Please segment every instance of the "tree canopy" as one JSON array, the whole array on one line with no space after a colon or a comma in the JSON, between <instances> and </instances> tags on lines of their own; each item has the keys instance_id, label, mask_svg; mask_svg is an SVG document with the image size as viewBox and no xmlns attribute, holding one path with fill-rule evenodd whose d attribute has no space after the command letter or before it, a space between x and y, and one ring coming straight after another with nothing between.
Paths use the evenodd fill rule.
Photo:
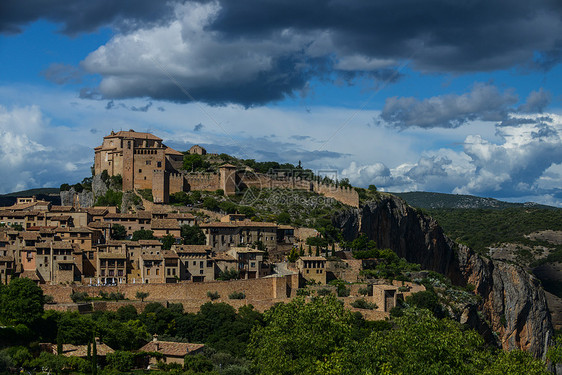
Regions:
<instances>
[{"instance_id":1,"label":"tree canopy","mask_svg":"<svg viewBox=\"0 0 562 375\"><path fill-rule=\"evenodd\" d=\"M31 280L27 278L14 278L8 285L0 288L0 321L5 324L24 324L28 325L40 318L43 313L44 296L42 289Z\"/></svg>"}]
</instances>

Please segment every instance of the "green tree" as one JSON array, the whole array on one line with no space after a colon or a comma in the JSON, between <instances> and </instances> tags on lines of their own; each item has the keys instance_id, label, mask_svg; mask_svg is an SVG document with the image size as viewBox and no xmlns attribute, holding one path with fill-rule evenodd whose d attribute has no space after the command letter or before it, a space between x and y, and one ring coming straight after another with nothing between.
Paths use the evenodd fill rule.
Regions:
<instances>
[{"instance_id":1,"label":"green tree","mask_svg":"<svg viewBox=\"0 0 562 375\"><path fill-rule=\"evenodd\" d=\"M70 185L66 183L62 183L60 187L60 191L69 191L71 187L70 186Z\"/></svg>"},{"instance_id":2,"label":"green tree","mask_svg":"<svg viewBox=\"0 0 562 375\"><path fill-rule=\"evenodd\" d=\"M277 217L277 223L280 224L285 224L287 225L291 223L291 216L288 212L284 211L285 212L281 212Z\"/></svg>"},{"instance_id":3,"label":"green tree","mask_svg":"<svg viewBox=\"0 0 562 375\"><path fill-rule=\"evenodd\" d=\"M206 161L204 159L201 155L197 154L192 154L190 155L184 155L183 162L183 169L184 169L191 172L192 171L202 171L206 170L209 166L210 164Z\"/></svg>"},{"instance_id":4,"label":"green tree","mask_svg":"<svg viewBox=\"0 0 562 375\"><path fill-rule=\"evenodd\" d=\"M352 323L355 317L349 310L345 309L342 303L332 296L315 298L307 304L303 298L298 297L286 304L281 304L266 312L264 316L266 324L264 327L257 327L252 332L248 349L248 354L262 374L306 374L321 373L315 371L318 362L324 361L328 356L342 348L351 344Z\"/></svg>"},{"instance_id":5,"label":"green tree","mask_svg":"<svg viewBox=\"0 0 562 375\"><path fill-rule=\"evenodd\" d=\"M161 241L162 241L162 249L165 250L170 250L173 244L174 245L176 242L176 240L174 236L170 234L169 234L165 236L164 236Z\"/></svg>"},{"instance_id":6,"label":"green tree","mask_svg":"<svg viewBox=\"0 0 562 375\"><path fill-rule=\"evenodd\" d=\"M185 370L189 370L195 373L205 373L209 372L213 369L213 365L211 361L207 358L201 354L187 354L184 359L184 366Z\"/></svg>"},{"instance_id":7,"label":"green tree","mask_svg":"<svg viewBox=\"0 0 562 375\"><path fill-rule=\"evenodd\" d=\"M114 352L107 354L106 359L109 367L122 372L127 372L131 370L134 366L135 354L127 351L122 351L118 350Z\"/></svg>"},{"instance_id":8,"label":"green tree","mask_svg":"<svg viewBox=\"0 0 562 375\"><path fill-rule=\"evenodd\" d=\"M137 299L141 299L141 302L144 302L144 299L148 297L149 295L149 293L147 292L137 291L135 296ZM136 313L136 310L135 311Z\"/></svg>"},{"instance_id":9,"label":"green tree","mask_svg":"<svg viewBox=\"0 0 562 375\"><path fill-rule=\"evenodd\" d=\"M211 197L205 197L205 199L203 201L203 207L211 211L217 211L219 207L219 203L218 202L215 198Z\"/></svg>"},{"instance_id":10,"label":"green tree","mask_svg":"<svg viewBox=\"0 0 562 375\"><path fill-rule=\"evenodd\" d=\"M141 229L134 232L133 231L132 239L133 241L144 240L148 240L155 239L154 234L153 236L153 232L154 231Z\"/></svg>"},{"instance_id":11,"label":"green tree","mask_svg":"<svg viewBox=\"0 0 562 375\"><path fill-rule=\"evenodd\" d=\"M41 288L28 278L13 278L9 285L5 286L0 289L0 321L6 324L31 324L41 317L43 313L44 295Z\"/></svg>"},{"instance_id":12,"label":"green tree","mask_svg":"<svg viewBox=\"0 0 562 375\"><path fill-rule=\"evenodd\" d=\"M187 225L181 225L181 235L184 244L189 245L203 245L206 243L206 239L205 235L201 229L198 225L191 226Z\"/></svg>"},{"instance_id":13,"label":"green tree","mask_svg":"<svg viewBox=\"0 0 562 375\"><path fill-rule=\"evenodd\" d=\"M237 212L237 205L232 202L228 201L222 201L224 202L220 202L218 206L219 206L220 210L226 213L227 214L233 214Z\"/></svg>"},{"instance_id":14,"label":"green tree","mask_svg":"<svg viewBox=\"0 0 562 375\"><path fill-rule=\"evenodd\" d=\"M116 240L123 240L127 237L127 233L126 228L122 225L118 224L114 224L111 228L111 237Z\"/></svg>"}]
</instances>

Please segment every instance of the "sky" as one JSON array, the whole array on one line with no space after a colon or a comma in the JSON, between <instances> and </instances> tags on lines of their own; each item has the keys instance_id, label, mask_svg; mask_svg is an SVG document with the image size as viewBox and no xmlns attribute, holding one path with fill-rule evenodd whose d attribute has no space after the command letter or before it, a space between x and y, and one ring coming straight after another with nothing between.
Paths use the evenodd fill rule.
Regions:
<instances>
[{"instance_id":1,"label":"sky","mask_svg":"<svg viewBox=\"0 0 562 375\"><path fill-rule=\"evenodd\" d=\"M555 0L468 0L372 0L217 0L213 1L169 0L72 0L3 0L0 7L0 193L78 182L91 174L95 148L111 130L149 131L162 138L167 145L183 152L196 143L206 147L209 152L226 153L245 159L299 163L321 174L349 179L354 186L366 187L374 183L380 191L430 191L491 197L514 202L535 202L562 207L562 2Z\"/></svg>"}]
</instances>

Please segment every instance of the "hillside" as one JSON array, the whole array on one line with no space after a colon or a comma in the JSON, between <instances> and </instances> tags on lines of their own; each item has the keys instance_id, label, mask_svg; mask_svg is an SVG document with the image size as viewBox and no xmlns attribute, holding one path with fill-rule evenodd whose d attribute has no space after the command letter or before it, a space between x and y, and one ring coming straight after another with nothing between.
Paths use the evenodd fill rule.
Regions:
<instances>
[{"instance_id":1,"label":"hillside","mask_svg":"<svg viewBox=\"0 0 562 375\"><path fill-rule=\"evenodd\" d=\"M430 192L407 192L403 193L392 193L402 198L410 205L417 208L428 209L444 209L449 208L472 209L501 209L522 207L543 208L555 208L550 206L542 205L533 202L519 203L513 203L501 201L493 198L486 198L469 195L450 194Z\"/></svg>"},{"instance_id":2,"label":"hillside","mask_svg":"<svg viewBox=\"0 0 562 375\"><path fill-rule=\"evenodd\" d=\"M38 199L52 202L53 204L60 205L59 188L36 188L34 189L21 191L0 195L0 206L8 206L12 205L16 203L16 197L25 197L36 196Z\"/></svg>"}]
</instances>

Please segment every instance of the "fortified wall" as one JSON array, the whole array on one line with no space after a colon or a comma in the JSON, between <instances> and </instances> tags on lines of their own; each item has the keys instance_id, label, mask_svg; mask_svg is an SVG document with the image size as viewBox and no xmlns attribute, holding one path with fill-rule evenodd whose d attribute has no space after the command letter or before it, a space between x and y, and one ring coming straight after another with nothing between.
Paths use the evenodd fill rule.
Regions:
<instances>
[{"instance_id":1,"label":"fortified wall","mask_svg":"<svg viewBox=\"0 0 562 375\"><path fill-rule=\"evenodd\" d=\"M243 188L290 189L314 192L336 200L344 204L354 207L359 207L359 194L352 188L343 187L333 184L326 184L308 179L293 177L280 176L265 174L242 171L231 170L229 175L226 171L221 171L221 174L215 173L192 173L183 175L183 179L179 176L174 176L174 187L170 181L169 193L172 194L179 191L180 187L184 187L186 191L196 190L209 191L215 191L222 188L226 193L233 193L232 181L238 187Z\"/></svg>"},{"instance_id":2,"label":"fortified wall","mask_svg":"<svg viewBox=\"0 0 562 375\"><path fill-rule=\"evenodd\" d=\"M40 285L45 295L51 295L56 303L72 303L71 294L75 292L86 292L91 297L97 297L101 292L110 293L123 293L126 299L137 300L136 292L147 292L150 296L145 300L159 302L163 301L174 302L179 302L189 305L199 306L210 300L206 292L218 292L224 302L232 292L243 292L246 296L245 300L249 303L270 300L286 299L295 296L298 288L298 275L288 275L286 276L242 280L220 281L214 281L202 283L180 283L168 284L164 283L154 284L120 284L113 286L94 286L72 285L68 286L54 285Z\"/></svg>"}]
</instances>

